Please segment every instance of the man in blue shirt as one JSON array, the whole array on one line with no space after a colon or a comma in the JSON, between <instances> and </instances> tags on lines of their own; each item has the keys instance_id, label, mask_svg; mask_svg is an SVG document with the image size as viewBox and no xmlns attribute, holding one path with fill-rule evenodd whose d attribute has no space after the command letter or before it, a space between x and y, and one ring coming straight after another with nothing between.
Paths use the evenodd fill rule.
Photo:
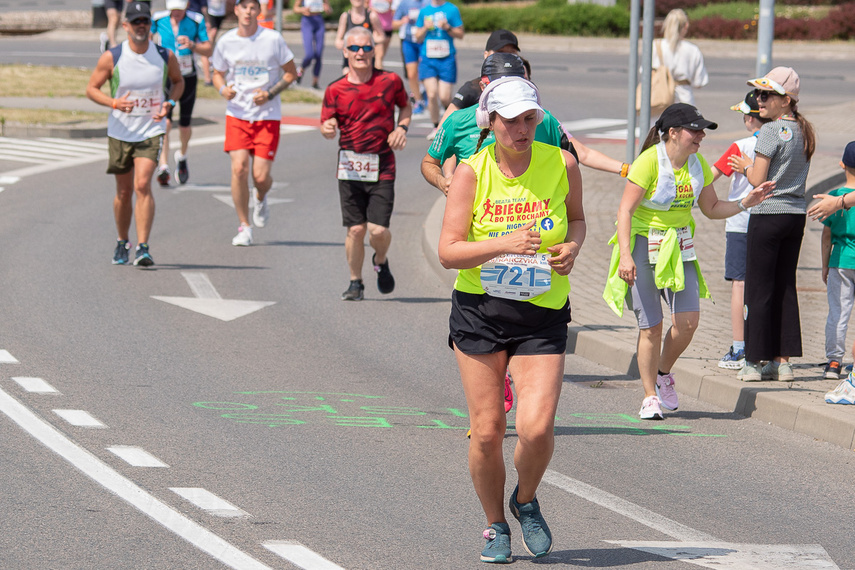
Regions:
<instances>
[{"instance_id":1,"label":"man in blue shirt","mask_svg":"<svg viewBox=\"0 0 855 570\"><path fill-rule=\"evenodd\" d=\"M151 31L155 38L157 44L174 52L178 61L185 84L184 93L180 100L179 128L181 148L174 153L178 180L182 184L186 183L189 177L189 171L186 154L192 133L191 124L192 113L196 97L197 75L194 55L211 56L213 52L213 46L208 37L204 17L200 13L187 10L188 0L166 0L166 10L154 13ZM170 173L168 165L169 139L172 123L172 109L170 109L166 120L166 132L156 174L157 180L162 187L169 187Z\"/></svg>"}]
</instances>

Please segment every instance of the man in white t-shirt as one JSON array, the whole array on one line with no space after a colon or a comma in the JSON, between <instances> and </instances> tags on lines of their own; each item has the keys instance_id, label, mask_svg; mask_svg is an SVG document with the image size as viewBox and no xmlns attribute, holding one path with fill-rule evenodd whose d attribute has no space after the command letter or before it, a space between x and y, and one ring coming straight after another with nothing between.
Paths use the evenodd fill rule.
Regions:
<instances>
[{"instance_id":1,"label":"man in white t-shirt","mask_svg":"<svg viewBox=\"0 0 855 570\"><path fill-rule=\"evenodd\" d=\"M224 149L231 156L231 192L240 224L238 232L231 242L236 246L250 246L253 241L249 212L250 195L247 178L251 170L255 190L252 194L253 208L253 222L256 227L264 227L269 217L267 194L272 185L270 170L278 147L281 117L280 93L296 80L297 72L293 54L279 33L259 26L257 18L260 13L259 0L238 0L235 10L239 26L224 35L217 44L213 56L214 86L227 101L225 142Z\"/></svg>"},{"instance_id":2,"label":"man in white t-shirt","mask_svg":"<svg viewBox=\"0 0 855 570\"><path fill-rule=\"evenodd\" d=\"M721 368L739 370L743 367L745 358L744 323L743 309L749 212L745 211L726 219L725 279L732 282L731 314L733 341L730 349L717 364ZM751 135L735 141L711 168L715 181L722 175L732 177L728 198L728 202L741 200L754 188L744 175L734 171L728 162L731 156L744 156L753 161L755 156L755 147L761 126L769 121L760 117L758 104L753 91L750 91L742 102L730 108L743 114L744 125Z\"/></svg>"}]
</instances>

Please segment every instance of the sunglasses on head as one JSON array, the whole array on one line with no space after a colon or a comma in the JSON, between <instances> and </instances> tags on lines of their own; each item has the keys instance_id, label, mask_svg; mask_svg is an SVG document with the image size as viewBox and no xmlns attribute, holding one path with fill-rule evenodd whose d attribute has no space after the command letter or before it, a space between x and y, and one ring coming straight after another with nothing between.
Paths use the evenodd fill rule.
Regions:
<instances>
[{"instance_id":1,"label":"sunglasses on head","mask_svg":"<svg viewBox=\"0 0 855 570\"><path fill-rule=\"evenodd\" d=\"M365 53L370 53L374 50L374 46L368 45L363 46L357 45L350 45L346 47L350 51L354 53L358 53L361 49Z\"/></svg>"},{"instance_id":2,"label":"sunglasses on head","mask_svg":"<svg viewBox=\"0 0 855 570\"><path fill-rule=\"evenodd\" d=\"M142 25L142 24L146 25L150 25L151 24L151 20L147 18L140 18L134 20L130 22L132 26Z\"/></svg>"}]
</instances>

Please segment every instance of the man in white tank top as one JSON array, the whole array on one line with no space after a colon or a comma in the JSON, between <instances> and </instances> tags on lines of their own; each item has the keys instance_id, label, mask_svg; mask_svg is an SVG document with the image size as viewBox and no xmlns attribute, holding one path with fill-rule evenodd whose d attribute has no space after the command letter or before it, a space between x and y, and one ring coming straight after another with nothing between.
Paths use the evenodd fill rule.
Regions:
<instances>
[{"instance_id":1,"label":"man in white tank top","mask_svg":"<svg viewBox=\"0 0 855 570\"><path fill-rule=\"evenodd\" d=\"M122 24L128 37L126 41L102 54L90 79L86 91L87 97L96 103L112 108L108 121L109 162L107 172L116 176L116 196L114 200L114 214L118 237L112 264L123 265L129 263L129 231L132 217L136 223L137 243L134 265L148 267L154 264L149 251L148 241L154 217L155 205L151 190L152 177L160 154L165 126L164 117L183 93L184 83L175 54L150 42L151 13L148 3L135 1L128 4ZM110 95L103 93L101 87L110 81ZM170 93L165 93L164 87L167 77L171 83Z\"/></svg>"}]
</instances>

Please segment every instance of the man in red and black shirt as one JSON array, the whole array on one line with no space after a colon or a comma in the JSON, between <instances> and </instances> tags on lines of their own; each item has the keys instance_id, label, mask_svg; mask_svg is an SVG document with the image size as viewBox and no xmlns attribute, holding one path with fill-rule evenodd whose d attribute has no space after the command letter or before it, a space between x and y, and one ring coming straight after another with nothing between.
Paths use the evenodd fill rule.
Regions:
<instances>
[{"instance_id":1,"label":"man in red and black shirt","mask_svg":"<svg viewBox=\"0 0 855 570\"><path fill-rule=\"evenodd\" d=\"M343 225L348 228L345 244L350 274L350 286L342 295L342 300L362 300L364 295L362 276L365 234L375 252L372 259L379 291L384 294L392 293L395 285L386 256L391 240L389 227L394 201L395 160L394 151L405 148L412 110L407 92L398 74L374 69L374 43L371 32L357 26L345 34L344 54L348 62L348 73L328 86L325 93L321 116L321 133L327 139L335 138L337 128L340 132L338 170L339 188ZM400 110L396 122L395 115L396 105Z\"/></svg>"}]
</instances>

